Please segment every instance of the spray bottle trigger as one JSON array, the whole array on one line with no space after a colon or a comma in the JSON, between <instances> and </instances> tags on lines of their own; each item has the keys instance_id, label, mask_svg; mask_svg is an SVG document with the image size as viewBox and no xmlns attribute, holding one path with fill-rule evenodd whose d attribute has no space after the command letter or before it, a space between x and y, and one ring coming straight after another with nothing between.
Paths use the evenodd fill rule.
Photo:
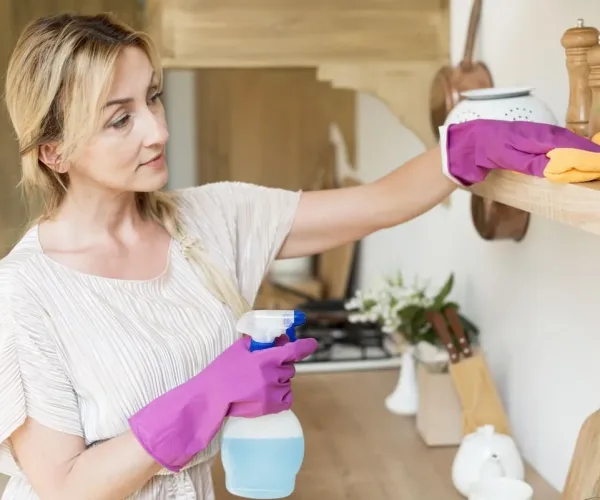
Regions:
<instances>
[{"instance_id":1,"label":"spray bottle trigger","mask_svg":"<svg viewBox=\"0 0 600 500\"><path fill-rule=\"evenodd\" d=\"M290 340L290 342L295 342L297 339L295 328L302 325L306 322L306 317L304 312L296 310L294 310L293 321L291 325L286 329L286 333Z\"/></svg>"},{"instance_id":2,"label":"spray bottle trigger","mask_svg":"<svg viewBox=\"0 0 600 500\"><path fill-rule=\"evenodd\" d=\"M295 331L295 325L292 325L286 329L286 334L291 342L295 342L297 339Z\"/></svg>"}]
</instances>

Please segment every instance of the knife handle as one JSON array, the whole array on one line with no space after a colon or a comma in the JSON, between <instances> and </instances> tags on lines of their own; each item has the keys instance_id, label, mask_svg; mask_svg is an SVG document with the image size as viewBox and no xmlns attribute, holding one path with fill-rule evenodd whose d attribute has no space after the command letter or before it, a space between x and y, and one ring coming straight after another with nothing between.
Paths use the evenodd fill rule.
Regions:
<instances>
[{"instance_id":1,"label":"knife handle","mask_svg":"<svg viewBox=\"0 0 600 500\"><path fill-rule=\"evenodd\" d=\"M472 354L472 352L469 341L465 334L461 321L456 309L453 307L451 307L447 309L446 308L445 313L451 328L453 331L454 335L458 341L460 350L465 357L470 357Z\"/></svg>"},{"instance_id":2,"label":"knife handle","mask_svg":"<svg viewBox=\"0 0 600 500\"><path fill-rule=\"evenodd\" d=\"M431 311L427 313L427 318L432 325L434 330L444 345L449 355L451 364L459 361L458 353L447 325L445 319L441 313L437 311Z\"/></svg>"}]
</instances>

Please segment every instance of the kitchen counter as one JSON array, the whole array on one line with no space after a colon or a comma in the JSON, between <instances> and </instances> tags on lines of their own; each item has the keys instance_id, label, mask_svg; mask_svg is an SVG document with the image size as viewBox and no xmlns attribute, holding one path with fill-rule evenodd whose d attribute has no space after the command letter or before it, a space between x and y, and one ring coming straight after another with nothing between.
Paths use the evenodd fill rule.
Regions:
<instances>
[{"instance_id":1,"label":"kitchen counter","mask_svg":"<svg viewBox=\"0 0 600 500\"><path fill-rule=\"evenodd\" d=\"M298 477L296 492L289 498L295 500L418 500L429 499L459 500L464 498L453 488L451 480L451 465L456 451L456 447L428 448L417 434L413 418L393 415L384 408L383 400L393 389L397 381L397 369L376 371L298 374L294 381L295 411L302 423L306 441L306 452L304 465ZM557 500L561 497L533 469L528 469L527 480L534 488L536 500ZM219 456L214 467L216 500L232 500L239 499L226 492Z\"/></svg>"}]
</instances>

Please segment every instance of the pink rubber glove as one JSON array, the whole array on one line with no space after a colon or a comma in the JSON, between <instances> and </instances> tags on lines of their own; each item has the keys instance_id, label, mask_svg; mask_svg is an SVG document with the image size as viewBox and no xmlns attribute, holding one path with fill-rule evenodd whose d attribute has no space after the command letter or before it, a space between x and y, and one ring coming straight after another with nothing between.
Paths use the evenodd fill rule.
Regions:
<instances>
[{"instance_id":1,"label":"pink rubber glove","mask_svg":"<svg viewBox=\"0 0 600 500\"><path fill-rule=\"evenodd\" d=\"M562 127L534 122L478 119L463 123L440 127L440 144L442 152L442 167L446 175L456 183L465 186L483 181L491 170L502 169L538 177L544 177L544 171L550 160L547 155L551 150L569 148L599 153L600 146L586 138L581 137Z\"/></svg>"},{"instance_id":2,"label":"pink rubber glove","mask_svg":"<svg viewBox=\"0 0 600 500\"><path fill-rule=\"evenodd\" d=\"M177 472L198 453L207 447L211 440L215 437L227 415L249 417L255 417L279 412L289 409L292 403L291 380L295 373L294 363L301 361L317 349L317 341L311 338L301 339L294 342L280 342L278 347L253 352L249 352L250 338L244 337L227 349L200 373L188 381L152 401L129 419L130 428L137 439L147 452L165 468Z\"/></svg>"}]
</instances>

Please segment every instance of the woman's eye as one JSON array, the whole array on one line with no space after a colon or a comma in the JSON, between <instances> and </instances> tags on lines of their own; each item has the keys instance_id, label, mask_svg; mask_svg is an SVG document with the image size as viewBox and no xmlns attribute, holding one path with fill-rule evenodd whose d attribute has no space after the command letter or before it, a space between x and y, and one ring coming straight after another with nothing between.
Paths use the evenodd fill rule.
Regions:
<instances>
[{"instance_id":1,"label":"woman's eye","mask_svg":"<svg viewBox=\"0 0 600 500\"><path fill-rule=\"evenodd\" d=\"M154 93L150 99L150 103L153 104L160 100L161 97L163 93L162 91Z\"/></svg>"},{"instance_id":2,"label":"woman's eye","mask_svg":"<svg viewBox=\"0 0 600 500\"><path fill-rule=\"evenodd\" d=\"M120 118L112 123L110 126L115 129L121 129L128 125L131 119L131 114L125 114ZM152 95L149 100L149 105L153 105L160 101L160 99L163 93L164 92L160 91Z\"/></svg>"},{"instance_id":3,"label":"woman's eye","mask_svg":"<svg viewBox=\"0 0 600 500\"><path fill-rule=\"evenodd\" d=\"M122 128L127 125L128 122L130 118L130 115L125 115L118 120L114 122L113 121L112 127L118 129Z\"/></svg>"}]
</instances>

